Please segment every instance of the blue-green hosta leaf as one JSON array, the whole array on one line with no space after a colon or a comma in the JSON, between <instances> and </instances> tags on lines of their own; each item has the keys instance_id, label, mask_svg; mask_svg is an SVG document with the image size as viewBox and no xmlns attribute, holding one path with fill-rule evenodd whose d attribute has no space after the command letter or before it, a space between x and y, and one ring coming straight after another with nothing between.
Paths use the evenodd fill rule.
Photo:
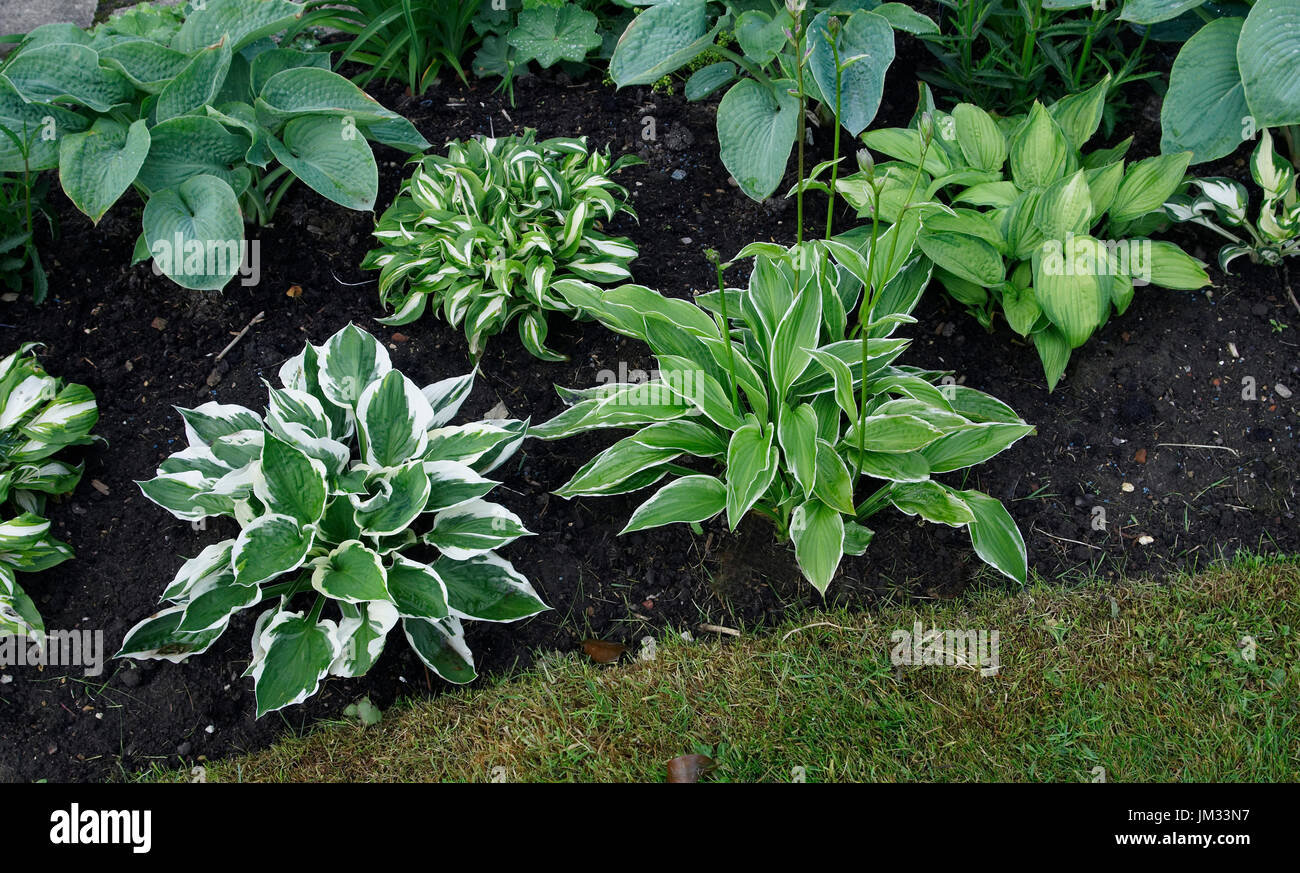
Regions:
<instances>
[{"instance_id":1,"label":"blue-green hosta leaf","mask_svg":"<svg viewBox=\"0 0 1300 873\"><path fill-rule=\"evenodd\" d=\"M784 46L787 39L785 31L793 28L793 22L789 13L783 10L776 13L775 17L760 10L753 9L742 12L737 18L734 29L737 41L748 59L759 66L765 66L772 61Z\"/></svg>"},{"instance_id":2,"label":"blue-green hosta leaf","mask_svg":"<svg viewBox=\"0 0 1300 873\"><path fill-rule=\"evenodd\" d=\"M296 176L319 194L347 208L362 211L373 210L378 191L378 167L369 144L361 133L345 118L314 115L294 118L287 123L279 139L273 136L267 141L275 158Z\"/></svg>"},{"instance_id":3,"label":"blue-green hosta leaf","mask_svg":"<svg viewBox=\"0 0 1300 873\"><path fill-rule=\"evenodd\" d=\"M129 39L99 48L98 53L101 64L122 74L137 88L151 94L157 94L190 64L189 55L148 39Z\"/></svg>"},{"instance_id":4,"label":"blue-green hosta leaf","mask_svg":"<svg viewBox=\"0 0 1300 873\"><path fill-rule=\"evenodd\" d=\"M420 618L436 620L449 616L447 589L439 575L428 565L411 560L397 553L387 571L388 590L399 614L404 618Z\"/></svg>"},{"instance_id":5,"label":"blue-green hosta leaf","mask_svg":"<svg viewBox=\"0 0 1300 873\"><path fill-rule=\"evenodd\" d=\"M688 101L698 101L708 97L722 87L734 81L737 75L736 65L728 61L724 61L708 65L695 71L686 82L684 89L684 93Z\"/></svg>"},{"instance_id":6,"label":"blue-green hosta leaf","mask_svg":"<svg viewBox=\"0 0 1300 873\"><path fill-rule=\"evenodd\" d=\"M840 67L846 67L841 73L839 122L855 137L869 125L876 115L883 93L885 75L895 56L894 34L889 22L873 12L857 10L842 18L836 45ZM809 67L828 108L835 112L836 88L836 57L832 49L829 22L832 13L828 10L817 15L808 28Z\"/></svg>"},{"instance_id":7,"label":"blue-green hosta leaf","mask_svg":"<svg viewBox=\"0 0 1300 873\"><path fill-rule=\"evenodd\" d=\"M1186 11L1203 4L1205 0L1125 0L1120 16L1121 20L1142 24L1152 24L1176 18Z\"/></svg>"},{"instance_id":8,"label":"blue-green hosta leaf","mask_svg":"<svg viewBox=\"0 0 1300 873\"><path fill-rule=\"evenodd\" d=\"M225 286L238 271L243 258L243 220L235 192L225 180L209 175L197 175L176 186L155 192L145 204L142 222L146 244L160 270L180 286L196 290L217 290Z\"/></svg>"},{"instance_id":9,"label":"blue-green hosta leaf","mask_svg":"<svg viewBox=\"0 0 1300 873\"><path fill-rule=\"evenodd\" d=\"M60 42L17 51L0 73L28 103L46 104L72 102L83 105L98 113L106 113L115 105L129 102L134 94L131 83L118 72L100 66L97 53L86 46Z\"/></svg>"},{"instance_id":10,"label":"blue-green hosta leaf","mask_svg":"<svg viewBox=\"0 0 1300 873\"><path fill-rule=\"evenodd\" d=\"M711 44L718 28L709 29L706 0L667 0L645 10L633 19L618 41L609 65L610 76L620 88L632 85L648 85L673 72L691 61Z\"/></svg>"},{"instance_id":11,"label":"blue-green hosta leaf","mask_svg":"<svg viewBox=\"0 0 1300 873\"><path fill-rule=\"evenodd\" d=\"M329 555L319 557L313 562L312 585L318 592L333 599L355 604L363 602L390 599L386 581L386 574L379 554L368 548L357 539L339 544Z\"/></svg>"},{"instance_id":12,"label":"blue-green hosta leaf","mask_svg":"<svg viewBox=\"0 0 1300 873\"><path fill-rule=\"evenodd\" d=\"M175 186L196 175L208 175L223 179L238 193L242 193L249 180L245 164L245 155L250 145L249 137L231 131L214 119L204 116L187 115L162 122L151 129L148 156L141 167L136 181L150 191L158 191Z\"/></svg>"},{"instance_id":13,"label":"blue-green hosta leaf","mask_svg":"<svg viewBox=\"0 0 1300 873\"><path fill-rule=\"evenodd\" d=\"M1292 0L1259 0L1252 7L1246 18L1236 50L1246 99L1257 128L1277 127L1300 124L1300 4Z\"/></svg>"},{"instance_id":14,"label":"blue-green hosta leaf","mask_svg":"<svg viewBox=\"0 0 1300 873\"><path fill-rule=\"evenodd\" d=\"M1205 25L1183 45L1171 68L1169 88L1161 106L1161 153L1170 154L1189 150L1193 152L1192 163L1203 163L1231 154L1242 142L1242 119L1250 114L1238 62L1238 46L1244 23L1241 18L1219 18Z\"/></svg>"},{"instance_id":15,"label":"blue-green hosta leaf","mask_svg":"<svg viewBox=\"0 0 1300 873\"><path fill-rule=\"evenodd\" d=\"M261 632L259 642L264 654L251 665L249 672L254 681L257 717L300 702L314 694L341 650L336 623L328 620L314 622L303 614L282 610L276 614Z\"/></svg>"},{"instance_id":16,"label":"blue-green hosta leaf","mask_svg":"<svg viewBox=\"0 0 1300 873\"><path fill-rule=\"evenodd\" d=\"M345 677L356 677L364 675L377 660L382 652L389 632L397 623L399 617L396 607L383 599L355 605L346 604L340 605L344 616L339 620L336 636L339 641L339 653L330 666L330 675Z\"/></svg>"},{"instance_id":17,"label":"blue-green hosta leaf","mask_svg":"<svg viewBox=\"0 0 1300 873\"><path fill-rule=\"evenodd\" d=\"M665 485L635 510L621 534L673 523L701 522L712 518L724 510L726 502L726 487L720 479L702 474L681 477Z\"/></svg>"},{"instance_id":18,"label":"blue-green hosta leaf","mask_svg":"<svg viewBox=\"0 0 1300 873\"><path fill-rule=\"evenodd\" d=\"M462 560L445 555L433 563L432 569L445 584L450 610L454 616L494 622L510 622L534 615L549 608L540 598L528 580L507 561L492 553L485 553Z\"/></svg>"},{"instance_id":19,"label":"blue-green hosta leaf","mask_svg":"<svg viewBox=\"0 0 1300 873\"><path fill-rule=\"evenodd\" d=\"M302 566L313 543L313 530L302 528L294 518L285 515L269 514L258 518L241 531L233 548L232 559L238 585L256 585Z\"/></svg>"},{"instance_id":20,"label":"blue-green hosta leaf","mask_svg":"<svg viewBox=\"0 0 1300 873\"><path fill-rule=\"evenodd\" d=\"M387 350L370 334L353 324L349 324L330 338L318 351L317 375L319 387L325 398L337 406L347 409L354 408L362 394L371 384L385 375L393 368Z\"/></svg>"},{"instance_id":21,"label":"blue-green hosta leaf","mask_svg":"<svg viewBox=\"0 0 1300 873\"><path fill-rule=\"evenodd\" d=\"M600 46L601 40L596 33L597 18L594 14L575 5L564 4L559 6L549 5L521 9L514 28L509 33L507 41L517 52L516 62L522 64L534 59L545 69L562 60L582 62L588 53Z\"/></svg>"},{"instance_id":22,"label":"blue-green hosta leaf","mask_svg":"<svg viewBox=\"0 0 1300 873\"><path fill-rule=\"evenodd\" d=\"M995 498L973 489L955 492L971 511L974 517L968 527L974 549L983 560L1001 573L1023 585L1027 579L1027 554L1023 538L1014 521L1002 503Z\"/></svg>"},{"instance_id":23,"label":"blue-green hosta leaf","mask_svg":"<svg viewBox=\"0 0 1300 873\"><path fill-rule=\"evenodd\" d=\"M213 102L221 90L231 66L231 49L228 41L223 37L212 44L198 50L184 70L165 86L158 96L154 112L159 123L180 116Z\"/></svg>"},{"instance_id":24,"label":"blue-green hosta leaf","mask_svg":"<svg viewBox=\"0 0 1300 873\"><path fill-rule=\"evenodd\" d=\"M401 117L384 107L347 79L329 70L312 67L299 67L284 70L270 77L257 95L256 104L258 117L266 127L274 127L292 118L313 115L334 117L338 119L351 118L355 125L371 125L391 121ZM363 139L358 132L357 139Z\"/></svg>"},{"instance_id":25,"label":"blue-green hosta leaf","mask_svg":"<svg viewBox=\"0 0 1300 873\"><path fill-rule=\"evenodd\" d=\"M767 88L755 80L746 78L735 84L721 100L717 112L717 128L722 162L735 179L743 192L753 200L762 201L775 191L783 176L796 137L799 106L799 101L788 92L789 83L784 79L773 83L775 90Z\"/></svg>"},{"instance_id":26,"label":"blue-green hosta leaf","mask_svg":"<svg viewBox=\"0 0 1300 873\"><path fill-rule=\"evenodd\" d=\"M726 478L726 508L729 527L733 531L747 512L767 491L776 477L780 460L778 449L773 445L774 429L770 426L764 427L751 414L747 423L733 434L728 446Z\"/></svg>"},{"instance_id":27,"label":"blue-green hosta leaf","mask_svg":"<svg viewBox=\"0 0 1300 873\"><path fill-rule=\"evenodd\" d=\"M463 561L507 545L522 536L531 535L519 517L502 506L476 498L459 504L435 514L433 527L423 537L424 542L437 547L451 561ZM435 570L441 565L435 563Z\"/></svg>"},{"instance_id":28,"label":"blue-green hosta leaf","mask_svg":"<svg viewBox=\"0 0 1300 873\"><path fill-rule=\"evenodd\" d=\"M260 94L271 77L284 70L302 67L313 67L328 70L330 66L329 55L321 52L307 52L283 48L273 48L259 53L251 62L249 82L251 93L255 95Z\"/></svg>"},{"instance_id":29,"label":"blue-green hosta leaf","mask_svg":"<svg viewBox=\"0 0 1300 873\"><path fill-rule=\"evenodd\" d=\"M898 509L908 515L921 517L933 522L959 527L974 521L974 515L968 505L958 496L940 484L932 481L895 483L890 487L889 499Z\"/></svg>"},{"instance_id":30,"label":"blue-green hosta leaf","mask_svg":"<svg viewBox=\"0 0 1300 873\"><path fill-rule=\"evenodd\" d=\"M820 593L824 594L843 557L845 533L844 521L840 511L825 504L816 497L797 506L792 514L790 529L795 548L797 561L803 574Z\"/></svg>"},{"instance_id":31,"label":"blue-green hosta leaf","mask_svg":"<svg viewBox=\"0 0 1300 873\"><path fill-rule=\"evenodd\" d=\"M270 36L285 29L303 14L304 5L288 0L207 0L202 6L189 12L179 31L172 39L172 47L184 52L191 52L214 43L224 36L229 36L232 51L237 51L264 37Z\"/></svg>"},{"instance_id":32,"label":"blue-green hosta leaf","mask_svg":"<svg viewBox=\"0 0 1300 873\"><path fill-rule=\"evenodd\" d=\"M454 616L437 621L415 618L403 618L403 629L409 643L421 661L443 679L456 684L464 684L472 681L477 677L472 654L465 640L460 620Z\"/></svg>"},{"instance_id":33,"label":"blue-green hosta leaf","mask_svg":"<svg viewBox=\"0 0 1300 873\"><path fill-rule=\"evenodd\" d=\"M417 459L396 468L386 470L370 487L376 492L372 495L350 495L357 523L365 534L373 536L385 536L397 534L405 530L426 508L431 492L430 480L425 471L424 462Z\"/></svg>"},{"instance_id":34,"label":"blue-green hosta leaf","mask_svg":"<svg viewBox=\"0 0 1300 873\"><path fill-rule=\"evenodd\" d=\"M145 120L137 120L128 127L113 119L102 116L89 131L64 135L60 147L60 180L64 190L76 206L96 223L130 186L137 176L150 149L150 134Z\"/></svg>"},{"instance_id":35,"label":"blue-green hosta leaf","mask_svg":"<svg viewBox=\"0 0 1300 873\"><path fill-rule=\"evenodd\" d=\"M414 383L397 370L391 370L379 380L370 384L357 402L357 418L365 462L373 466L396 466L421 456L428 444L427 432L432 425L434 414L429 402Z\"/></svg>"},{"instance_id":36,"label":"blue-green hosta leaf","mask_svg":"<svg viewBox=\"0 0 1300 873\"><path fill-rule=\"evenodd\" d=\"M254 491L270 512L291 516L303 526L316 523L323 513L327 496L327 479L325 467L320 461L309 457L297 448L268 433L264 439L260 464L254 476Z\"/></svg>"},{"instance_id":37,"label":"blue-green hosta leaf","mask_svg":"<svg viewBox=\"0 0 1300 873\"><path fill-rule=\"evenodd\" d=\"M130 629L126 634L121 648L114 657L118 658L153 659L180 663L195 654L201 654L209 648L224 631L224 627L197 633L184 633L177 630L185 611L185 605L168 607L143 620Z\"/></svg>"}]
</instances>

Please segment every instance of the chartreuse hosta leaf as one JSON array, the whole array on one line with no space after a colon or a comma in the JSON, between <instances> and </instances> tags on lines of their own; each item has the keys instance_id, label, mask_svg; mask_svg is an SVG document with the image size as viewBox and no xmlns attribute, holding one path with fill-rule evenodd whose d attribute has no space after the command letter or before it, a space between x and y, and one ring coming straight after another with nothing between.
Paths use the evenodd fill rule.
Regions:
<instances>
[{"instance_id":1,"label":"chartreuse hosta leaf","mask_svg":"<svg viewBox=\"0 0 1300 873\"><path fill-rule=\"evenodd\" d=\"M473 356L480 355L487 340L516 321L519 337L531 354L548 361L564 358L546 346L548 310L572 314L575 308L556 292L557 284L574 278L603 283L626 281L638 249L626 238L609 236L599 229L620 212L633 214L624 188L613 181L614 172L640 160L628 156L611 163L608 152L589 152L585 138L537 140L535 131L527 130L521 136L451 142L445 155L431 155L419 162L374 230L379 247L368 254L362 266L378 270L381 301L397 311L382 322L395 326L417 320L430 306L455 326L463 326Z\"/></svg>"},{"instance_id":2,"label":"chartreuse hosta leaf","mask_svg":"<svg viewBox=\"0 0 1300 873\"><path fill-rule=\"evenodd\" d=\"M456 425L451 422L473 389L473 373L420 387L394 368L381 342L350 324L318 346L309 345L282 366L265 413L214 401L181 412L188 446L163 462L155 478L139 483L144 495L182 520L228 515L241 526L238 536L211 545L184 563L163 594L163 607L129 631L118 656L179 661L206 650L243 608L263 608L255 629L251 667L259 716L310 697L327 676L362 676L380 656L390 631L400 622L411 645L429 667L450 682L466 682L476 676L460 620L513 621L547 609L525 578L494 551L529 533L519 517L484 498L497 483L483 476L515 453L527 432L527 422L504 420ZM26 387L7 359L15 379L0 381L0 397L13 394L38 418L56 406L61 395ZM6 588L4 531L0 528L0 593ZM29 603L15 595L9 611L20 616ZM41 534L24 530L23 537L41 544ZM50 421L42 417L37 423L44 433Z\"/></svg>"},{"instance_id":3,"label":"chartreuse hosta leaf","mask_svg":"<svg viewBox=\"0 0 1300 873\"><path fill-rule=\"evenodd\" d=\"M43 517L47 496L70 493L81 478L83 468L51 457L67 447L90 443L89 433L97 421L98 411L94 396L85 385L67 384L45 372L33 354L36 344L23 344L0 361L0 635L14 635L40 641L45 629L38 611L19 583L18 573L35 573L72 558L72 549L51 535L51 522Z\"/></svg>"},{"instance_id":4,"label":"chartreuse hosta leaf","mask_svg":"<svg viewBox=\"0 0 1300 873\"><path fill-rule=\"evenodd\" d=\"M1113 148L1085 150L1099 127L1110 82L1109 76L1089 90L1066 97L1050 106L1035 103L1027 115L996 120L981 107L960 103L948 114L936 110L927 89L916 123L909 129L877 129L862 135L867 146L895 160L837 179L838 190L863 218L876 215L899 240L911 237L933 267L934 278L985 327L991 329L999 312L1015 332L1032 340L1040 355L1049 389L1055 389L1073 349L1083 345L1114 311L1123 314L1133 299L1136 283L1189 291L1210 284L1202 265L1170 243L1150 241L1144 235L1163 223L1165 207L1181 186L1192 152L1180 151L1126 163L1127 141ZM883 465L910 479L925 473L915 462L890 460ZM913 246L881 240L909 257ZM1200 215L1188 202L1186 221ZM864 465L880 467L880 461L867 455ZM849 257L845 266L865 276ZM905 276L890 263L890 275Z\"/></svg>"},{"instance_id":5,"label":"chartreuse hosta leaf","mask_svg":"<svg viewBox=\"0 0 1300 873\"><path fill-rule=\"evenodd\" d=\"M635 285L605 291L581 282L565 282L560 291L577 308L615 331L647 343L660 365L643 383L606 383L589 389L557 389L569 408L531 432L547 440L614 427L630 432L584 465L556 493L565 498L629 493L653 487L624 527L625 533L673 523L701 524L723 515L732 530L751 512L774 523L779 537L791 540L803 575L824 593L845 555L862 555L873 535L865 520L891 504L908 514L968 529L977 554L1001 573L1024 582L1026 554L1015 524L997 500L975 491L955 491L930 476L960 470L989 459L1032 431L1004 402L969 387L934 384L942 376L895 365L907 342L890 335L905 322L930 277L932 263L923 255L910 255L878 280L858 249L843 242L812 242L791 249L757 243L741 252L755 261L747 286L698 296L699 308ZM870 325L866 339L850 330L847 313L856 313ZM860 314L864 282L877 283L868 313ZM436 544L440 524L427 537ZM422 631L431 645L441 639Z\"/></svg>"},{"instance_id":6,"label":"chartreuse hosta leaf","mask_svg":"<svg viewBox=\"0 0 1300 873\"><path fill-rule=\"evenodd\" d=\"M59 136L35 136L27 161L6 137L0 143L0 172L58 168L60 184L74 204L96 223L133 187L145 202L135 259L153 258L156 268L183 287L204 290L221 289L235 277L245 256L244 220L268 224L289 185L300 180L323 196L351 209L371 211L377 194L377 167L370 143L379 142L413 154L430 146L407 120L383 107L331 68L328 55L275 47L275 37L295 27L305 5L288 0L205 0L169 13L123 14L87 32L67 23L36 30L8 56L0 73L0 125L38 135L49 120Z\"/></svg>"}]
</instances>

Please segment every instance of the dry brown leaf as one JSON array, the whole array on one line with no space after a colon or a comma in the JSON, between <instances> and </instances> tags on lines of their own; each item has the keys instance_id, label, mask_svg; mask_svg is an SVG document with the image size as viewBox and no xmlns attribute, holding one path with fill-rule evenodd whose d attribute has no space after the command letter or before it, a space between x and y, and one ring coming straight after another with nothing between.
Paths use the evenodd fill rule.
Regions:
<instances>
[{"instance_id":1,"label":"dry brown leaf","mask_svg":"<svg viewBox=\"0 0 1300 873\"><path fill-rule=\"evenodd\" d=\"M583 651L597 663L612 663L616 661L628 650L626 646L620 643L591 639L583 641Z\"/></svg>"},{"instance_id":2,"label":"dry brown leaf","mask_svg":"<svg viewBox=\"0 0 1300 873\"><path fill-rule=\"evenodd\" d=\"M680 756L669 761L667 767L667 783L697 783L702 775L712 769L716 765L710 757L700 754L688 754Z\"/></svg>"}]
</instances>

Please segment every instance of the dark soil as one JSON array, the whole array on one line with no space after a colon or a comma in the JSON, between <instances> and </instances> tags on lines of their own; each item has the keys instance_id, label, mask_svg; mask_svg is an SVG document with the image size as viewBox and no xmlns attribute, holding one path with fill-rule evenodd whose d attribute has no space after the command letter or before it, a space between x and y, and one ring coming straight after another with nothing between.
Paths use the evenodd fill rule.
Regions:
<instances>
[{"instance_id":1,"label":"dark soil","mask_svg":"<svg viewBox=\"0 0 1300 873\"><path fill-rule=\"evenodd\" d=\"M1280 272L1246 266L1237 278L1214 274L1213 294L1149 290L1075 355L1063 384L1049 396L1035 351L1003 330L989 335L938 292L924 298L905 363L953 370L957 380L1000 396L1040 430L973 473L969 481L1006 501L1026 537L1033 569L1047 578L1138 572L1161 576L1241 550L1297 552L1297 409L1280 385L1300 392L1300 314L1289 308ZM388 342L394 364L421 384L468 370L464 338L432 317L401 329L404 339L379 325L374 276L356 269L368 246L372 217L335 207L300 185L284 202L273 226L260 230L261 283L216 294L190 293L127 261L139 229L139 200L125 199L95 228L58 195L63 235L46 246L52 298L38 309L25 300L4 307L0 354L24 340L41 340L49 371L91 386L100 400L102 445L86 450L86 475L74 494L49 508L58 535L76 547L77 559L23 581L51 628L102 628L111 654L129 626L150 613L183 558L234 532L233 521L196 530L145 500L134 485L185 440L174 409L211 399L263 408L264 386L287 357L354 320ZM667 626L701 635L700 623L753 628L820 601L762 522L747 523L734 535L717 521L697 537L681 525L615 538L640 496L565 501L549 494L609 439L596 435L557 443L528 442L494 493L537 533L504 551L554 609L514 625L470 624L468 637L482 672L505 673L528 663L538 649L576 649L587 636L629 642ZM264 747L287 729L301 730L365 694L383 708L400 695L444 692L396 634L379 664L362 680L329 682L305 705L254 722L251 682L239 678L250 656L251 610L208 653L185 664L113 662L93 680L62 669L9 668L0 691L0 780L96 780ZM751 202L730 185L718 159L712 107L637 88L617 93L597 83L546 77L521 82L513 108L482 82L444 87L419 100L382 88L375 96L412 119L436 147L453 138L537 127L543 136L586 134L595 145L642 153L649 165L625 172L641 222L622 219L615 229L639 243L635 280L682 298L709 286L712 272L701 251L712 246L727 257L752 240L793 241L794 201ZM886 514L872 520L878 536L867 557L845 560L828 600L862 608L882 597L949 598L973 584L1001 584L983 569L962 532ZM562 408L551 385L594 385L601 370L649 368L646 348L591 325L554 321L552 341L572 359L555 365L534 361L508 333L490 345L466 414L475 418L502 401L514 416L546 420ZM879 123L904 124L913 108L914 43L893 69ZM382 204L390 200L403 173L400 154L381 149ZM1177 228L1168 235L1212 262L1214 241ZM265 316L214 368L214 356L260 312ZM1241 399L1245 377L1255 380L1257 400ZM655 141L642 139L646 116L654 118ZM1097 507L1106 511L1105 529L1092 528ZM1152 120L1136 118L1149 144Z\"/></svg>"}]
</instances>

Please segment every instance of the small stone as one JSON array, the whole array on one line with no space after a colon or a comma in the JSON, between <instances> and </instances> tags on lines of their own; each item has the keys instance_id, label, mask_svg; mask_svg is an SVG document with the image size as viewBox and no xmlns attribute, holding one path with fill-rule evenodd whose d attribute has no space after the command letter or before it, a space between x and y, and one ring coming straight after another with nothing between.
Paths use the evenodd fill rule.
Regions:
<instances>
[{"instance_id":1,"label":"small stone","mask_svg":"<svg viewBox=\"0 0 1300 873\"><path fill-rule=\"evenodd\" d=\"M1285 399L1292 397L1293 393L1288 387L1281 383L1276 383L1274 389L1279 396Z\"/></svg>"},{"instance_id":2,"label":"small stone","mask_svg":"<svg viewBox=\"0 0 1300 873\"><path fill-rule=\"evenodd\" d=\"M409 341L409 337L403 333L399 332L395 332L391 338L393 342L398 343L404 343Z\"/></svg>"},{"instance_id":3,"label":"small stone","mask_svg":"<svg viewBox=\"0 0 1300 873\"><path fill-rule=\"evenodd\" d=\"M1144 447L1136 451L1134 455L1134 461L1139 464L1145 464L1147 459L1147 451Z\"/></svg>"},{"instance_id":4,"label":"small stone","mask_svg":"<svg viewBox=\"0 0 1300 873\"><path fill-rule=\"evenodd\" d=\"M12 675L5 674L0 676L0 685L5 685L10 684L14 681Z\"/></svg>"},{"instance_id":5,"label":"small stone","mask_svg":"<svg viewBox=\"0 0 1300 873\"><path fill-rule=\"evenodd\" d=\"M681 181L685 179L687 175L686 171L679 169L675 169L671 174L671 178L675 181Z\"/></svg>"},{"instance_id":6,"label":"small stone","mask_svg":"<svg viewBox=\"0 0 1300 873\"><path fill-rule=\"evenodd\" d=\"M1132 483L1124 482L1121 486L1121 490L1126 493L1130 493L1134 491L1135 487Z\"/></svg>"},{"instance_id":7,"label":"small stone","mask_svg":"<svg viewBox=\"0 0 1300 873\"><path fill-rule=\"evenodd\" d=\"M98 479L92 479L91 484L94 489L100 493L106 496L110 494L110 490L108 486Z\"/></svg>"},{"instance_id":8,"label":"small stone","mask_svg":"<svg viewBox=\"0 0 1300 873\"><path fill-rule=\"evenodd\" d=\"M503 420L508 419L510 414L508 409L504 402L499 402L484 415L484 420Z\"/></svg>"},{"instance_id":9,"label":"small stone","mask_svg":"<svg viewBox=\"0 0 1300 873\"><path fill-rule=\"evenodd\" d=\"M152 328L159 331L164 330L168 324L167 319L160 317L155 317L150 323Z\"/></svg>"},{"instance_id":10,"label":"small stone","mask_svg":"<svg viewBox=\"0 0 1300 873\"><path fill-rule=\"evenodd\" d=\"M1152 544L1154 542L1154 538L1148 535L1143 535L1138 538L1138 543L1144 546Z\"/></svg>"},{"instance_id":11,"label":"small stone","mask_svg":"<svg viewBox=\"0 0 1300 873\"><path fill-rule=\"evenodd\" d=\"M688 236L681 238L681 244L688 245L692 244L693 240L691 237Z\"/></svg>"},{"instance_id":12,"label":"small stone","mask_svg":"<svg viewBox=\"0 0 1300 873\"><path fill-rule=\"evenodd\" d=\"M204 729L207 734L212 735L215 731L215 726L211 724L207 726Z\"/></svg>"}]
</instances>

